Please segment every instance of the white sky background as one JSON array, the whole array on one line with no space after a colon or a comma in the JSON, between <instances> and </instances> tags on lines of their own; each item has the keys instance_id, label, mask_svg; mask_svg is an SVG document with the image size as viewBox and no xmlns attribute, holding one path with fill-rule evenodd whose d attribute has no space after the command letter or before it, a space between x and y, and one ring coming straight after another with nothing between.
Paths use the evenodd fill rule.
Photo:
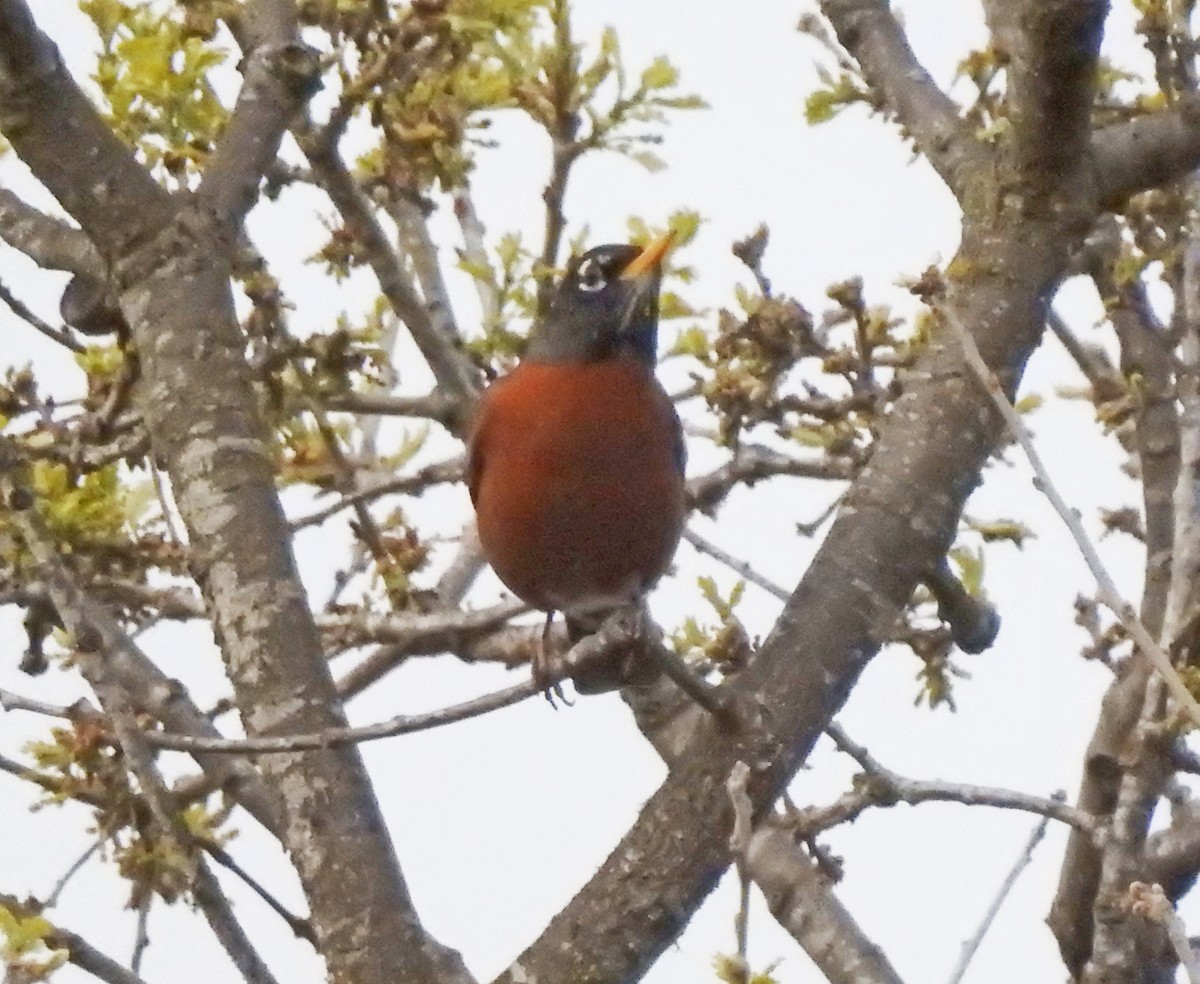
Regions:
<instances>
[{"instance_id":1,"label":"white sky background","mask_svg":"<svg viewBox=\"0 0 1200 984\"><path fill-rule=\"evenodd\" d=\"M623 239L629 214L660 222L677 207L697 208L708 220L683 258L701 271L686 297L711 309L731 304L733 283L750 281L728 246L766 220L773 234L764 266L775 287L820 314L828 283L861 273L869 302L908 303L894 280L951 257L958 238L957 209L938 179L900 143L896 130L855 110L817 128L804 125L803 98L814 85L815 46L794 31L800 5L576 0L578 38L616 26L631 73L665 51L682 71L683 87L708 99L712 110L677 115L659 152L671 167L657 176L615 156L585 159L574 176L565 208L574 229L589 223L592 243ZM426 925L486 982L509 963L596 869L665 771L614 694L554 712L540 700L438 731L377 742L363 747L407 878ZM1050 507L1031 488L1026 462L1010 452L1008 465L992 466L968 511L977 516L1015 516L1039 531L1022 552L1006 545L989 550L987 584L1005 622L996 648L958 661L972 676L956 685L957 713L912 708L917 660L908 651L884 651L867 670L839 720L886 765L904 774L1075 795L1082 755L1108 674L1078 657L1085 635L1072 624L1074 595L1092 590L1090 577ZM822 839L847 860L839 896L910 983L944 980L1037 819L1031 816L950 805L874 811ZM793 527L818 515L835 494L832 485L785 480L732 494L716 522L695 519L697 529L787 587L795 586L814 549ZM974 984L1060 979L1065 976L1045 920L1066 834L1053 826L981 949L966 979ZM340 311L357 312L375 287L365 275L337 290L300 262L319 247L323 230L310 220L312 196L294 194L256 211L250 227L297 307L292 320L300 332L327 326ZM0 891L45 895L86 844L87 810L72 806L29 814L32 788L0 775ZM1060 487L1097 532L1096 509L1138 502L1112 448L1097 438L1088 403L1053 403L1031 418L1041 449ZM546 144L532 125L510 114L492 129L502 148L483 154L473 183L491 237L516 228L538 242ZM356 700L349 709L354 724L439 706L509 684L514 675L445 659L415 661ZM156 905L143 978L185 984L236 978L199 916ZM135 929L122 885L93 860L49 915L119 960L127 960ZM736 886L728 878L646 979L652 984L712 980L711 955L732 949ZM914 48L941 84L949 84L957 58L984 39L980 13L960 0L926 0L903 9ZM218 659L202 632L163 626L141 640L163 668L195 688L201 703L222 693ZM319 980L318 960L232 878L221 878L280 981ZM0 364L33 362L43 383L74 396L83 380L50 343L0 311ZM0 608L0 686L66 703L84 692L74 676L56 670L30 681L13 669L24 640L17 611ZM822 979L757 900L750 933L754 968L779 960L778 979L793 984ZM301 910L300 894L273 841L242 816L232 851L259 878ZM297 543L314 604L322 605L347 541L342 518ZM695 605L694 576L710 572L727 588L736 578L683 545L677 559L683 576L659 589L654 611L669 628ZM70 0L37 0L33 11L76 69L85 68L92 35ZM42 275L14 251L0 248L0 279L54 322L63 278ZM855 768L822 744L792 788L798 802L824 802L842 793ZM1051 396L1053 385L1080 380L1051 338L1033 359L1023 390ZM454 533L468 505L463 488L427 494L409 514ZM1142 556L1131 544L1107 538L1100 546L1124 590L1137 598ZM15 713L0 716L0 748L8 754L45 731L46 720ZM1092 291L1071 285L1059 308L1084 335L1101 311ZM752 586L740 611L752 633L766 634L779 605ZM1110 18L1108 53L1126 64L1142 63L1122 11ZM11 156L0 162L0 181L49 206ZM411 358L400 360L405 391L421 392L428 376ZM468 326L477 315L472 293L463 281L457 317ZM434 226L447 251L459 240L445 208ZM471 598L482 605L500 590L490 577ZM691 468L702 471L716 459L696 447ZM1200 926L1200 906L1184 905L1184 918ZM86 978L70 967L59 974L64 984ZM384 440L398 441L403 425L389 425Z\"/></svg>"}]
</instances>

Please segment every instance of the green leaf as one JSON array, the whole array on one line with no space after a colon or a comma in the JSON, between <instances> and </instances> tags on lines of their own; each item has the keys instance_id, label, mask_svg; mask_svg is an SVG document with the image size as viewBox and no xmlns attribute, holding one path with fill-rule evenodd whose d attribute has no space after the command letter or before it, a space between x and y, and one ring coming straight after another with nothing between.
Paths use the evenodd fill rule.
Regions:
<instances>
[{"instance_id":1,"label":"green leaf","mask_svg":"<svg viewBox=\"0 0 1200 984\"><path fill-rule=\"evenodd\" d=\"M640 81L642 90L649 91L668 88L678 84L679 79L679 72L665 56L660 55L642 72Z\"/></svg>"},{"instance_id":2,"label":"green leaf","mask_svg":"<svg viewBox=\"0 0 1200 984\"><path fill-rule=\"evenodd\" d=\"M45 938L53 932L53 927L47 920L39 915L29 916L21 916L0 905L0 933L4 938L3 955L9 960L13 960L41 947Z\"/></svg>"}]
</instances>

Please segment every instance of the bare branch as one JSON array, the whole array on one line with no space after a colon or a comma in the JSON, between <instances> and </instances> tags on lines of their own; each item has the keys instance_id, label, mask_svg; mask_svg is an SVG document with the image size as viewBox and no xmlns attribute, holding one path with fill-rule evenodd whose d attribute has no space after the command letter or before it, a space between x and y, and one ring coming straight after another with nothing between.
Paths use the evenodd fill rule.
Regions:
<instances>
[{"instance_id":1,"label":"bare branch","mask_svg":"<svg viewBox=\"0 0 1200 984\"><path fill-rule=\"evenodd\" d=\"M86 346L75 340L66 329L58 329L45 322L22 302L4 285L0 282L0 302L4 303L17 317L25 321L42 334L73 352L80 353L86 351Z\"/></svg>"},{"instance_id":2,"label":"bare branch","mask_svg":"<svg viewBox=\"0 0 1200 984\"><path fill-rule=\"evenodd\" d=\"M1188 803L1180 809L1172 811L1172 820L1170 826L1151 834L1147 839L1144 851L1145 868L1144 877L1162 886L1172 901L1179 900L1195 881L1200 867L1200 809L1198 804Z\"/></svg>"},{"instance_id":3,"label":"bare branch","mask_svg":"<svg viewBox=\"0 0 1200 984\"><path fill-rule=\"evenodd\" d=\"M1165 683L1171 694L1194 724L1200 725L1200 705L1192 695L1174 667L1169 656L1148 631L1131 604L1123 598L1082 526L1078 515L1063 499L1053 484L1027 429L998 382L984 361L973 339L950 309L944 306L941 313L961 342L968 363L981 381L1020 445L1035 473L1038 487L1049 500L1070 532L1078 548L1099 586L1101 599L1114 613Z\"/></svg>"},{"instance_id":4,"label":"bare branch","mask_svg":"<svg viewBox=\"0 0 1200 984\"><path fill-rule=\"evenodd\" d=\"M233 912L231 905L202 856L198 860L192 891L197 906L201 909L219 941L247 984L277 984L276 980L254 947Z\"/></svg>"},{"instance_id":5,"label":"bare branch","mask_svg":"<svg viewBox=\"0 0 1200 984\"><path fill-rule=\"evenodd\" d=\"M687 494L691 507L710 514L736 484L751 484L775 475L840 480L849 480L855 475L856 465L847 459L821 457L808 459L796 458L757 445L741 445L728 463L707 474L690 479L687 484Z\"/></svg>"},{"instance_id":6,"label":"bare branch","mask_svg":"<svg viewBox=\"0 0 1200 984\"><path fill-rule=\"evenodd\" d=\"M434 320L410 279L401 267L371 205L354 183L336 147L309 123L292 128L315 176L357 241L376 275L380 288L395 312L405 323L434 374L442 392L454 402L456 409L447 424L453 432L462 434L479 384L478 374L460 350L461 339L444 333L444 325Z\"/></svg>"},{"instance_id":7,"label":"bare branch","mask_svg":"<svg viewBox=\"0 0 1200 984\"><path fill-rule=\"evenodd\" d=\"M751 837L747 857L748 871L762 892L773 915L811 957L832 984L902 984L901 979L881 949L863 931L838 899L816 865L799 850L790 831L769 820L759 825Z\"/></svg>"},{"instance_id":8,"label":"bare branch","mask_svg":"<svg viewBox=\"0 0 1200 984\"><path fill-rule=\"evenodd\" d=\"M87 235L67 222L49 215L29 205L8 189L0 188L0 239L27 256L40 266L52 270L63 270L95 277L103 276L104 264Z\"/></svg>"},{"instance_id":9,"label":"bare branch","mask_svg":"<svg viewBox=\"0 0 1200 984\"><path fill-rule=\"evenodd\" d=\"M689 527L684 530L683 538L699 551L712 557L729 568L747 581L758 586L779 600L786 601L789 596L789 592L757 571L752 565L733 556L711 542Z\"/></svg>"},{"instance_id":10,"label":"bare branch","mask_svg":"<svg viewBox=\"0 0 1200 984\"><path fill-rule=\"evenodd\" d=\"M154 762L154 757L139 728L133 703L124 688L114 678L106 657L106 637L119 643L120 630L102 611L94 610L70 580L51 542L30 507L15 510L16 525L49 585L49 591L64 624L76 639L76 662L98 698L120 744L122 756L156 822L157 834L169 851L181 851L193 841ZM201 857L196 857L192 874L193 897L220 941L248 984L277 984L243 931L221 890ZM1 490L8 501L20 501L20 493L12 481L11 471Z\"/></svg>"},{"instance_id":11,"label":"bare branch","mask_svg":"<svg viewBox=\"0 0 1200 984\"><path fill-rule=\"evenodd\" d=\"M1117 256L1118 232L1112 219L1101 219L1084 252L1086 263L1116 330L1121 348L1121 375L1101 355L1081 352L1076 361L1095 366L1095 379L1090 376L1095 400L1125 392L1125 378L1141 378L1134 434L1143 482L1143 509L1146 519L1146 556L1141 616L1151 634L1161 638L1170 582L1174 535L1173 497L1180 467L1178 415L1175 406L1174 359L1164 326L1159 324L1139 281L1119 284L1111 274ZM1111 816L1118 806L1122 768L1128 763L1133 732L1142 707L1149 674L1144 659L1124 667L1106 697L1085 757L1085 768L1078 796L1079 807L1100 816ZM1094 909L1100 884L1103 853L1091 839L1074 832L1070 833L1049 921L1068 968L1077 973L1091 952L1095 927ZM1071 337L1055 326L1053 314L1049 322L1060 338Z\"/></svg>"},{"instance_id":12,"label":"bare branch","mask_svg":"<svg viewBox=\"0 0 1200 984\"><path fill-rule=\"evenodd\" d=\"M132 152L107 126L65 68L55 45L37 28L25 0L0 0L0 128L21 158L102 251L120 257L169 223L175 207L170 197L135 160ZM64 153L63 140L69 141L70 153Z\"/></svg>"},{"instance_id":13,"label":"bare branch","mask_svg":"<svg viewBox=\"0 0 1200 984\"><path fill-rule=\"evenodd\" d=\"M410 475L402 476L345 494L335 503L293 521L290 526L293 532L321 523L340 512L388 495L401 494L418 494L433 485L462 480L464 459L459 457L448 461L431 464Z\"/></svg>"},{"instance_id":14,"label":"bare branch","mask_svg":"<svg viewBox=\"0 0 1200 984\"><path fill-rule=\"evenodd\" d=\"M155 746L184 751L232 754L259 753L289 753L309 749L325 749L427 730L482 715L542 693L546 683L535 683L532 679L500 691L435 711L414 715L399 715L389 720L368 726L331 728L315 733L227 740L157 732L145 734L145 739ZM631 639L619 627L611 630L607 621L600 631L581 639L563 658L557 674L552 674L551 684L564 677L585 671L589 666L603 665L612 653L628 645Z\"/></svg>"},{"instance_id":15,"label":"bare branch","mask_svg":"<svg viewBox=\"0 0 1200 984\"><path fill-rule=\"evenodd\" d=\"M1095 79L1095 67L1108 8L1107 0L1027 0L1017 5L1007 4L1013 17L1019 18L1020 28L1008 50L1009 110L1018 170L1041 191L1053 191L1077 174L1081 159L1080 150L1090 142L1090 117Z\"/></svg>"},{"instance_id":16,"label":"bare branch","mask_svg":"<svg viewBox=\"0 0 1200 984\"><path fill-rule=\"evenodd\" d=\"M1018 859L1006 876L999 890L989 906L975 934L963 944L961 955L949 979L948 984L959 984L1000 909L1020 875L1032 860L1033 853L1043 838L1050 819L1048 815L1042 818L1034 828Z\"/></svg>"},{"instance_id":17,"label":"bare branch","mask_svg":"<svg viewBox=\"0 0 1200 984\"><path fill-rule=\"evenodd\" d=\"M547 126L551 142L551 174L542 196L545 207L543 244L537 276L536 311L538 318L544 317L549 309L553 284L552 273L557 263L566 220L563 208L568 181L574 165L587 147L576 140L579 124L579 114L569 105L578 80L578 55L570 33L571 21L565 0L556 0L551 15L554 26L553 63L547 72L553 115Z\"/></svg>"},{"instance_id":18,"label":"bare branch","mask_svg":"<svg viewBox=\"0 0 1200 984\"><path fill-rule=\"evenodd\" d=\"M448 425L453 420L456 405L442 393L435 392L424 396L398 396L379 393L355 393L322 397L322 402L330 411L389 416L402 416L426 418Z\"/></svg>"},{"instance_id":19,"label":"bare branch","mask_svg":"<svg viewBox=\"0 0 1200 984\"><path fill-rule=\"evenodd\" d=\"M140 977L96 949L82 937L59 926L52 925L51 931L44 939L45 944L52 949L66 950L70 963L107 984L146 984ZM22 917L41 915L41 907L34 903L22 901L12 894L0 893L0 906Z\"/></svg>"},{"instance_id":20,"label":"bare branch","mask_svg":"<svg viewBox=\"0 0 1200 984\"><path fill-rule=\"evenodd\" d=\"M447 651L462 651L515 616L528 611L528 606L518 601L509 601L484 609L473 611L450 609L414 615L397 613L370 619L371 625L361 627L370 638L387 644L363 660L336 683L337 691L345 698L358 694L409 658L421 655L430 655ZM354 622L356 630L363 619L357 616L330 616L323 624L327 632L338 635L338 623Z\"/></svg>"},{"instance_id":21,"label":"bare branch","mask_svg":"<svg viewBox=\"0 0 1200 984\"><path fill-rule=\"evenodd\" d=\"M232 238L256 200L260 180L277 155L281 139L293 117L319 86L320 63L317 51L300 42L296 10L291 0L253 0L240 15L244 81L236 105L207 166L199 193L219 223Z\"/></svg>"},{"instance_id":22,"label":"bare branch","mask_svg":"<svg viewBox=\"0 0 1200 984\"><path fill-rule=\"evenodd\" d=\"M1092 835L1099 830L1096 818L1065 803L1064 796L1044 798L1011 790L933 780L915 780L901 776L884 767L861 746L852 741L838 725L832 723L826 731L840 749L853 757L863 768L866 780L827 807L811 807L799 810L789 817L789 823L805 838L831 827L854 819L871 806L893 806L901 802L911 805L927 802L955 802L970 806L979 805L1034 813L1062 822Z\"/></svg>"},{"instance_id":23,"label":"bare branch","mask_svg":"<svg viewBox=\"0 0 1200 984\"><path fill-rule=\"evenodd\" d=\"M967 126L959 119L957 106L935 83L913 54L903 30L885 0L822 0L821 9L833 26L840 42L859 64L869 85L882 99L952 191L961 198L970 172L982 164L982 157Z\"/></svg>"},{"instance_id":24,"label":"bare branch","mask_svg":"<svg viewBox=\"0 0 1200 984\"><path fill-rule=\"evenodd\" d=\"M1135 882L1129 886L1130 906L1134 913L1142 915L1163 926L1180 962L1185 969L1190 984L1200 984L1200 963L1189 939L1186 927L1160 885Z\"/></svg>"},{"instance_id":25,"label":"bare branch","mask_svg":"<svg viewBox=\"0 0 1200 984\"><path fill-rule=\"evenodd\" d=\"M1047 315L1047 325L1051 331L1074 361L1090 385L1094 399L1103 397L1106 393L1119 391L1123 385L1116 367L1112 365L1103 349L1080 341L1068 323L1052 308Z\"/></svg>"},{"instance_id":26,"label":"bare branch","mask_svg":"<svg viewBox=\"0 0 1200 984\"><path fill-rule=\"evenodd\" d=\"M1100 199L1107 208L1118 208L1132 195L1151 188L1158 187L1183 176L1200 165L1200 93L1188 93L1172 106L1160 112L1147 113L1127 122L1112 125L1095 132L1092 143Z\"/></svg>"}]
</instances>

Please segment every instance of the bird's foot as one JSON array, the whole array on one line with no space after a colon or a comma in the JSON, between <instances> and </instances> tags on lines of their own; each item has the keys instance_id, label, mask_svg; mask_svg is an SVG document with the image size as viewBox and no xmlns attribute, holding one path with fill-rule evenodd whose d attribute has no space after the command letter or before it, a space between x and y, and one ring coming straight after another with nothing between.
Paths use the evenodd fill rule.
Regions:
<instances>
[{"instance_id":1,"label":"bird's foot","mask_svg":"<svg viewBox=\"0 0 1200 984\"><path fill-rule=\"evenodd\" d=\"M573 706L573 701L566 697L561 685L562 671L562 661L552 647L551 634L554 612L549 612L542 633L540 644L534 652L531 661L531 672L533 681L551 707L558 709L556 699L566 706Z\"/></svg>"}]
</instances>

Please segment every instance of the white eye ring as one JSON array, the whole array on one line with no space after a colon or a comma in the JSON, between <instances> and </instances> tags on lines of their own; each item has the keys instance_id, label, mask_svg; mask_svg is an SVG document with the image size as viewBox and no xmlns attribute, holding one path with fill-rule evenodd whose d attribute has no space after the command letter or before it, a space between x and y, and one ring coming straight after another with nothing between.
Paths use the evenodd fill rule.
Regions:
<instances>
[{"instance_id":1,"label":"white eye ring","mask_svg":"<svg viewBox=\"0 0 1200 984\"><path fill-rule=\"evenodd\" d=\"M604 272L599 263L594 258L589 258L581 264L577 271L576 277L580 290L587 292L595 292L604 288L608 282Z\"/></svg>"}]
</instances>

